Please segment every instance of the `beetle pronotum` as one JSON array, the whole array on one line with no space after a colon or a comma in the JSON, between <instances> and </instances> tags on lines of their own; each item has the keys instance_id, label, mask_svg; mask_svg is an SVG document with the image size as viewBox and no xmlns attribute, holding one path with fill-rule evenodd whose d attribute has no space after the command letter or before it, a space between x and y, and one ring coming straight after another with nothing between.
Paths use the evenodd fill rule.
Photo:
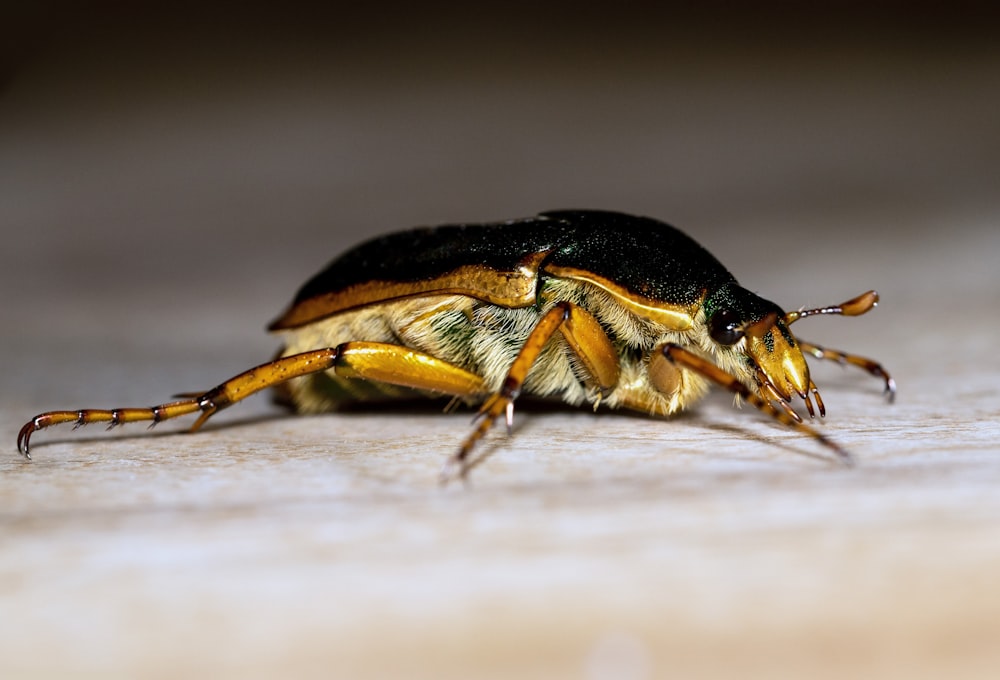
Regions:
<instances>
[{"instance_id":1,"label":"beetle pronotum","mask_svg":"<svg viewBox=\"0 0 1000 680\"><path fill-rule=\"evenodd\" d=\"M444 395L479 405L479 421L441 473L465 475L476 461L469 454L501 415L510 429L514 402L522 393L668 416L701 398L710 383L718 384L779 421L819 441L847 465L852 459L846 450L804 422L791 405L795 395L802 399L811 418L826 411L803 355L857 366L882 379L890 400L896 391L894 381L878 362L796 339L788 327L799 319L820 314L858 316L875 307L879 295L872 290L837 306L788 312L744 288L710 253L677 229L653 219L603 211L560 211L496 224L452 225L400 232L365 242L339 257L304 285L287 310L268 327L283 336L285 344L278 357L232 378L211 389L152 407L50 411L36 416L21 428L16 444L27 459L32 433L59 423L108 423L109 428L133 421L156 422L190 414L200 414L190 430L197 430L212 414L267 387L277 387L279 400L299 412L323 412L348 402Z\"/></svg>"}]
</instances>

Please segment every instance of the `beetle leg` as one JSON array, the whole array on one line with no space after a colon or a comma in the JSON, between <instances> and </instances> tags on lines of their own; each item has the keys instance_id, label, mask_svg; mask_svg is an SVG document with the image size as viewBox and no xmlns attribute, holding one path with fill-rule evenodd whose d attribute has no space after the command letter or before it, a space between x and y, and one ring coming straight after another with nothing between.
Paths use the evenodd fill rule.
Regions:
<instances>
[{"instance_id":1,"label":"beetle leg","mask_svg":"<svg viewBox=\"0 0 1000 680\"><path fill-rule=\"evenodd\" d=\"M131 422L148 421L153 425L161 421L200 412L201 414L190 430L195 431L214 413L266 387L296 377L328 368L336 362L339 352L335 349L325 349L284 358L264 364L244 372L208 391L191 396L181 400L145 408L84 409L73 411L53 411L40 414L23 426L19 433L17 441L19 451L30 460L30 436L37 431L58 424L72 422L77 426L99 422L109 423L109 427Z\"/></svg>"},{"instance_id":2,"label":"beetle leg","mask_svg":"<svg viewBox=\"0 0 1000 680\"><path fill-rule=\"evenodd\" d=\"M562 303L568 305L568 315L558 329L570 348L581 364L587 377L586 382L588 386L596 389L598 399L607 397L618 383L621 369L618 354L600 323L592 314L580 307L567 303Z\"/></svg>"},{"instance_id":3,"label":"beetle leg","mask_svg":"<svg viewBox=\"0 0 1000 680\"><path fill-rule=\"evenodd\" d=\"M447 460L441 472L441 480L444 484L454 476L465 477L472 467L482 461L482 457L470 462L469 455L477 442L489 431L498 417L504 414L509 432L513 424L513 403L520 393L529 371L554 333L559 330L569 346L584 367L589 379L603 396L608 394L618 382L620 366L613 346L597 320L587 311L564 300L544 314L528 337L511 366L499 392L492 395L484 402L477 416L478 424L465 440L456 454Z\"/></svg>"},{"instance_id":4,"label":"beetle leg","mask_svg":"<svg viewBox=\"0 0 1000 680\"><path fill-rule=\"evenodd\" d=\"M894 380L881 364L873 360L861 356L845 353L841 351L827 348L799 339L799 346L802 351L818 359L834 361L842 365L850 364L859 367L874 376L882 379L885 383L884 392L890 402L894 401L896 390L896 384Z\"/></svg>"},{"instance_id":5,"label":"beetle leg","mask_svg":"<svg viewBox=\"0 0 1000 680\"><path fill-rule=\"evenodd\" d=\"M23 454L25 458L30 460L30 437L36 431L64 423L74 423L74 429L87 424L98 422L109 422L109 428L128 422L143 421L150 421L154 424L162 420L190 414L199 411L199 405L196 400L187 399L147 408L87 409L44 412L36 416L23 426L19 432L17 439L18 450Z\"/></svg>"},{"instance_id":6,"label":"beetle leg","mask_svg":"<svg viewBox=\"0 0 1000 680\"><path fill-rule=\"evenodd\" d=\"M339 357L334 367L337 376L380 382L413 389L426 390L459 397L469 397L486 394L487 390L481 377L464 369L420 351L394 344L370 342L349 342L338 346Z\"/></svg>"},{"instance_id":7,"label":"beetle leg","mask_svg":"<svg viewBox=\"0 0 1000 680\"><path fill-rule=\"evenodd\" d=\"M499 392L492 395L483 403L478 414L478 425L465 440L456 454L447 460L441 472L441 483L447 482L453 474L453 469L457 467L457 475L464 478L472 466L468 458L476 442L482 438L501 414L508 413L508 426L511 427L513 415L512 409L514 400L518 397L529 370L550 338L569 316L571 305L567 302L561 302L551 309L542 317L528 337L511 366Z\"/></svg>"},{"instance_id":8,"label":"beetle leg","mask_svg":"<svg viewBox=\"0 0 1000 680\"><path fill-rule=\"evenodd\" d=\"M697 373L726 389L737 394L761 411L770 415L775 419L815 439L834 452L845 465L853 465L853 459L847 451L815 429L791 417L786 411L776 408L771 402L755 393L738 379L707 360L676 344L666 343L659 349L668 360Z\"/></svg>"},{"instance_id":9,"label":"beetle leg","mask_svg":"<svg viewBox=\"0 0 1000 680\"><path fill-rule=\"evenodd\" d=\"M88 409L42 413L23 426L19 433L17 441L19 451L30 460L30 437L34 432L58 424L71 422L78 426L98 422L109 423L109 427L131 422L148 421L153 425L161 421L200 412L190 431L196 431L215 413L259 391L299 377L331 369L341 376L382 381L402 386L435 391L458 396L472 396L486 392L481 377L418 351L394 345L366 342L348 342L333 348L326 348L283 357L248 370L203 393L199 393L182 400L145 408L121 408L106 410Z\"/></svg>"}]
</instances>

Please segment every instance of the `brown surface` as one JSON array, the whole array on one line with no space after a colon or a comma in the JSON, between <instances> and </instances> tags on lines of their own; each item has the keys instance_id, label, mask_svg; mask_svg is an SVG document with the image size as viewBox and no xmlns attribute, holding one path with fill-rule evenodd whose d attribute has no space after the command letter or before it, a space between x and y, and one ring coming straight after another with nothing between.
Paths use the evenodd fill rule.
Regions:
<instances>
[{"instance_id":1,"label":"brown surface","mask_svg":"<svg viewBox=\"0 0 1000 680\"><path fill-rule=\"evenodd\" d=\"M641 678L674 674L989 677L1000 662L1000 459L996 360L1000 204L996 201L1000 56L980 30L938 36L931 21L915 33L786 43L730 43L708 56L697 39L617 43L584 31L539 54L547 23L492 51L471 52L469 37L407 38L409 60L394 61L392 34L316 51L323 40L176 44L174 33L118 32L26 54L0 108L0 221L4 226L0 438L9 448L0 470L0 675L235 676L487 676ZM815 445L713 395L695 412L666 422L619 415L526 409L513 440L495 434L496 455L477 471L471 489L436 487L437 468L467 432L470 415L407 411L293 419L257 399L225 413L197 436L60 429L38 435L32 464L17 459L13 441L22 421L43 408L145 404L212 384L270 356L277 344L259 330L284 307L297 285L346 244L381 231L425 223L510 217L566 206L620 208L672 220L704 243L747 285L788 307L834 303L876 286L884 304L862 319L805 319L795 330L811 340L883 359L901 384L898 404L884 405L875 380L829 365L815 370L831 415L823 429L862 461L855 471L828 465Z\"/></svg>"}]
</instances>

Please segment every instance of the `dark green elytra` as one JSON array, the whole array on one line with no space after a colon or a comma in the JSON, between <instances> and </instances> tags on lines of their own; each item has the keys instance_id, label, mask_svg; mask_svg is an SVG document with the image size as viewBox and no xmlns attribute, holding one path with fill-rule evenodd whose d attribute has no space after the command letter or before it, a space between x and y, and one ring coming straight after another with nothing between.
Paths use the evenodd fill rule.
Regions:
<instances>
[{"instance_id":1,"label":"dark green elytra","mask_svg":"<svg viewBox=\"0 0 1000 680\"><path fill-rule=\"evenodd\" d=\"M480 266L501 272L515 270L529 254L548 252L538 268L548 265L580 269L615 283L640 297L672 304L695 304L709 291L717 291L737 281L714 256L683 232L659 220L606 211L566 211L545 212L536 217L495 223L450 225L420 228L391 234L362 243L342 255L307 282L296 295L294 304L371 281L410 282L434 279L461 266Z\"/></svg>"}]
</instances>

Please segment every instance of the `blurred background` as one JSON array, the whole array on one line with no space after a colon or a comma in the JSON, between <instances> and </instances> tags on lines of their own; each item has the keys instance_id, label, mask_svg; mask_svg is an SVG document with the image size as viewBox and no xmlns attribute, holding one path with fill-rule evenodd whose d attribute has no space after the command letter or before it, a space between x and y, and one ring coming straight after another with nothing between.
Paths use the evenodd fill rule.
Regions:
<instances>
[{"instance_id":1,"label":"blurred background","mask_svg":"<svg viewBox=\"0 0 1000 680\"><path fill-rule=\"evenodd\" d=\"M219 347L240 340L254 358L273 346L258 330L282 308L299 284L345 246L374 234L423 224L504 219L567 206L617 209L659 217L683 228L717 254L745 284L789 307L833 302L871 286L898 292L869 264L906 259L919 273L917 289L933 288L934 262L949 256L949 242L982 228L981 214L996 209L1000 156L1000 54L997 16L986 3L846 2L817 7L790 2L732 6L725 3L376 3L132 3L110 1L17 3L3 11L0 48L0 218L6 262L0 273L5 334L28 351L43 337L73 327L77 341L123 342L130 326L142 326L181 346Z\"/></svg>"},{"instance_id":2,"label":"blurred background","mask_svg":"<svg viewBox=\"0 0 1000 680\"><path fill-rule=\"evenodd\" d=\"M637 642L686 658L735 674L718 650L725 647L772 678L836 658L830 678L907 659L918 676L989 677L996 669L997 567L996 435L996 311L1000 289L1000 22L991 2L716 3L139 3L96 0L5 3L0 11L0 419L6 459L0 462L0 629L11 668L172 677L210 668L249 678L298 663L321 678L347 655L361 668L398 668L435 651L439 669L483 670L486 657L508 671L523 658L553 659L592 678L651 678L649 658L632 651ZM760 418L734 412L727 394L676 424L565 413L540 417L486 466L475 493L446 495L434 486L435 469L468 419L380 417L254 420L271 407L261 399L219 417L250 421L198 437L134 437L118 447L101 431L44 433L31 466L15 458L16 428L46 408L140 404L214 384L271 356L279 342L262 331L306 279L348 245L377 234L424 224L498 220L569 207L616 209L669 220L709 248L746 285L787 308L835 303L877 287L884 303L863 320L810 320L810 338L884 359L901 384L898 404L886 410L874 381L823 368L837 438L867 461L852 478L766 442L784 435ZM610 621L635 634L603 641ZM789 672L785 653L806 660Z\"/></svg>"}]
</instances>

